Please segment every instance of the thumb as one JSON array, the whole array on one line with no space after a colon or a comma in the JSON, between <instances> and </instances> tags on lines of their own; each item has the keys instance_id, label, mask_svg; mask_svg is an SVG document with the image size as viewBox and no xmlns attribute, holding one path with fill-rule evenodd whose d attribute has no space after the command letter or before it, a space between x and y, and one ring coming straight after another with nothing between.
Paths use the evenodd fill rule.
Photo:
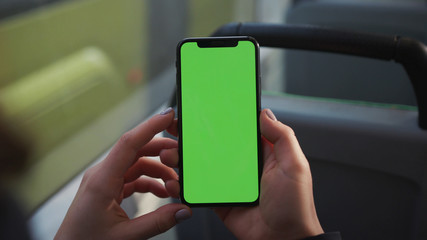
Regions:
<instances>
[{"instance_id":1,"label":"thumb","mask_svg":"<svg viewBox=\"0 0 427 240\"><path fill-rule=\"evenodd\" d=\"M273 149L274 158L270 158L270 160L274 159L278 162L281 167L284 167L285 172L296 173L295 170L300 169L304 171L304 168L308 167L308 163L301 149L294 132L291 128L278 121L270 109L264 109L260 115L260 123L261 133L264 137L269 142L273 145Z\"/></svg>"},{"instance_id":2,"label":"thumb","mask_svg":"<svg viewBox=\"0 0 427 240\"><path fill-rule=\"evenodd\" d=\"M177 224L191 217L192 213L190 208L185 205L176 203L172 203L163 206L154 211L134 219L130 221L129 228L127 234L130 234L132 239L146 239L167 231L168 230Z\"/></svg>"}]
</instances>

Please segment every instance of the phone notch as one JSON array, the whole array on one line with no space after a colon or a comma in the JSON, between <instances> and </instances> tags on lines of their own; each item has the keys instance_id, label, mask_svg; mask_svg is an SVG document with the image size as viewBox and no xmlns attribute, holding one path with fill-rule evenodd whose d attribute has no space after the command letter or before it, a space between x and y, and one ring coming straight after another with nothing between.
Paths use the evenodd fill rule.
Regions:
<instances>
[{"instance_id":1,"label":"phone notch","mask_svg":"<svg viewBox=\"0 0 427 240\"><path fill-rule=\"evenodd\" d=\"M236 47L238 44L238 40L232 40L214 39L203 39L205 40L199 41L197 43L198 47L202 48L206 48L223 47Z\"/></svg>"}]
</instances>

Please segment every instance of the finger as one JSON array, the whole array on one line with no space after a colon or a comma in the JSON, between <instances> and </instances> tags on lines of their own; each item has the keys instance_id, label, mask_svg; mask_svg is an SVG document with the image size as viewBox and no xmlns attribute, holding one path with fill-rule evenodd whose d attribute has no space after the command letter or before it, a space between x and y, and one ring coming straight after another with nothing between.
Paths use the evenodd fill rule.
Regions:
<instances>
[{"instance_id":1,"label":"finger","mask_svg":"<svg viewBox=\"0 0 427 240\"><path fill-rule=\"evenodd\" d=\"M137 157L148 156L158 156L161 151L161 150L166 149L175 148L179 147L177 141L169 138L157 137L155 138L154 138L140 149L137 154Z\"/></svg>"},{"instance_id":2,"label":"finger","mask_svg":"<svg viewBox=\"0 0 427 240\"><path fill-rule=\"evenodd\" d=\"M180 186L178 181L174 180L170 180L165 183L166 192L167 191L169 195L170 196L174 198L179 198L180 194Z\"/></svg>"},{"instance_id":3,"label":"finger","mask_svg":"<svg viewBox=\"0 0 427 240\"><path fill-rule=\"evenodd\" d=\"M191 209L184 205L175 203L165 205L154 211L147 214L131 220L129 225L122 232L128 235L129 238L134 239L146 239L154 236L164 232L168 230L177 224L191 217Z\"/></svg>"},{"instance_id":4,"label":"finger","mask_svg":"<svg viewBox=\"0 0 427 240\"><path fill-rule=\"evenodd\" d=\"M272 152L274 145L267 140L263 135L262 138L262 143L263 155L263 159L265 159L270 156L271 152Z\"/></svg>"},{"instance_id":5,"label":"finger","mask_svg":"<svg viewBox=\"0 0 427 240\"><path fill-rule=\"evenodd\" d=\"M158 180L147 178L140 178L132 182L125 184L124 188L123 197L124 198L126 198L130 196L134 193L136 192L141 193L145 193L149 192L152 193L158 197L164 198L169 197L169 194L164 185L157 181Z\"/></svg>"},{"instance_id":6,"label":"finger","mask_svg":"<svg viewBox=\"0 0 427 240\"><path fill-rule=\"evenodd\" d=\"M178 137L178 120L176 119L175 118L173 122L167 129L166 128L167 132L176 137Z\"/></svg>"},{"instance_id":7,"label":"finger","mask_svg":"<svg viewBox=\"0 0 427 240\"><path fill-rule=\"evenodd\" d=\"M280 163L287 168L295 168L300 167L308 163L301 149L293 131L293 130L289 127L276 120L274 115L269 109L265 109L261 112L260 121L260 126L262 135L273 145L273 152L275 156L274 158L267 158L264 164L266 164L273 159L277 160Z\"/></svg>"},{"instance_id":8,"label":"finger","mask_svg":"<svg viewBox=\"0 0 427 240\"><path fill-rule=\"evenodd\" d=\"M169 127L173 120L174 114L173 110L170 108L168 110L154 116L123 135L120 139L113 147L106 159L103 162L103 169L106 177L122 177L130 166L137 160L137 154L142 147L146 144L158 133Z\"/></svg>"},{"instance_id":9,"label":"finger","mask_svg":"<svg viewBox=\"0 0 427 240\"><path fill-rule=\"evenodd\" d=\"M129 168L124 177L124 182L126 183L131 182L143 175L155 178L161 178L165 182L172 179L176 180L178 177L175 171L171 168L155 160L143 157L139 158L137 162Z\"/></svg>"},{"instance_id":10,"label":"finger","mask_svg":"<svg viewBox=\"0 0 427 240\"><path fill-rule=\"evenodd\" d=\"M161 162L167 166L168 166L172 168L178 168L179 160L178 148L172 148L170 149L165 149L161 151L159 155L160 157Z\"/></svg>"}]
</instances>

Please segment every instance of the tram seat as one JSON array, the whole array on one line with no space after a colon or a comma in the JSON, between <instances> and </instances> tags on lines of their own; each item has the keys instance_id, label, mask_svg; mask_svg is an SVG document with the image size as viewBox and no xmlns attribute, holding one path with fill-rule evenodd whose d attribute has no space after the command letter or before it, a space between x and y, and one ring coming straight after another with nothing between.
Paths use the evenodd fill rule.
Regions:
<instances>
[{"instance_id":1,"label":"tram seat","mask_svg":"<svg viewBox=\"0 0 427 240\"><path fill-rule=\"evenodd\" d=\"M287 50L285 56L285 63L284 72L286 80L284 90L289 93L298 94L308 96L335 98L410 105L415 107L416 103L411 85L403 68L396 63L358 57L325 53L294 50ZM285 13L286 17L285 22L289 24L306 24L318 26L329 27L336 29L350 30L380 34L397 35L414 38L427 45L427 6L423 3L414 3L403 1L399 3L379 3L375 4L357 1L300 1L299 1Z\"/></svg>"},{"instance_id":2,"label":"tram seat","mask_svg":"<svg viewBox=\"0 0 427 240\"><path fill-rule=\"evenodd\" d=\"M427 131L420 129L417 124L417 111L409 109L395 109L383 106L346 102L331 101L291 96L264 96L263 105L272 109L279 120L291 126L294 130L302 148L308 159L312 170L315 202L319 218L325 231L340 231L344 239L425 239L427 226L427 156Z\"/></svg>"},{"instance_id":3,"label":"tram seat","mask_svg":"<svg viewBox=\"0 0 427 240\"><path fill-rule=\"evenodd\" d=\"M306 96L329 98L328 100L318 98L274 97L265 97L263 105L272 108L280 120L293 128L308 159L312 170L316 206L321 223L326 231L340 230L344 239L427 239L427 131L420 129L417 125L417 114L415 98L409 79L403 68L397 63L335 54L292 50L287 50L285 60L286 92ZM302 1L287 12L286 22L292 24L307 24L350 30L408 36L427 43L427 10L424 3L377 4L356 2L348 3L338 2ZM362 101L358 102L342 101L342 99Z\"/></svg>"}]
</instances>

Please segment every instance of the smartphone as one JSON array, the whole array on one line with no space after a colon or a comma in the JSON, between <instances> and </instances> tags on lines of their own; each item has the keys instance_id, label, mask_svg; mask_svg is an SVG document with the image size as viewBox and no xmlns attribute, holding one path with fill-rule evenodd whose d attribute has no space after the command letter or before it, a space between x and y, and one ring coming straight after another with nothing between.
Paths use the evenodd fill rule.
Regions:
<instances>
[{"instance_id":1,"label":"smartphone","mask_svg":"<svg viewBox=\"0 0 427 240\"><path fill-rule=\"evenodd\" d=\"M181 201L190 206L254 205L258 203L260 192L261 158L261 139L259 123L260 101L259 45L253 37L216 37L214 38L193 38L185 39L178 44L177 51L177 91L180 169Z\"/></svg>"}]
</instances>

